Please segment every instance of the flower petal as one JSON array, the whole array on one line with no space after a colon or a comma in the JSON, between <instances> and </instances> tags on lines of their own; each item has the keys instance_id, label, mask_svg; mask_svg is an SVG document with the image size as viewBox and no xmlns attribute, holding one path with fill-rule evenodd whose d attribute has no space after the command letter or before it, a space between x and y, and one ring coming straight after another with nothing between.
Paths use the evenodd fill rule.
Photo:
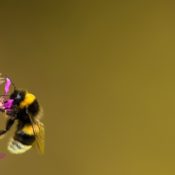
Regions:
<instances>
[{"instance_id":1,"label":"flower petal","mask_svg":"<svg viewBox=\"0 0 175 175\"><path fill-rule=\"evenodd\" d=\"M12 107L14 100L12 99L8 99L10 100L7 100L4 104L5 109L10 109Z\"/></svg>"},{"instance_id":2,"label":"flower petal","mask_svg":"<svg viewBox=\"0 0 175 175\"><path fill-rule=\"evenodd\" d=\"M7 94L8 93L10 89L11 81L9 78L6 78L5 88L4 91L5 89L5 94Z\"/></svg>"}]
</instances>

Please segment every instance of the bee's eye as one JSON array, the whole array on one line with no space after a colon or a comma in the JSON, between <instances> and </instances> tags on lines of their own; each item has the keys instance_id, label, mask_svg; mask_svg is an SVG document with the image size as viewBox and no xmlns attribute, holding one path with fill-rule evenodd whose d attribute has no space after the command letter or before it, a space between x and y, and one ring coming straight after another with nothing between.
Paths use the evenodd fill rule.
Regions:
<instances>
[{"instance_id":1,"label":"bee's eye","mask_svg":"<svg viewBox=\"0 0 175 175\"><path fill-rule=\"evenodd\" d=\"M17 94L16 99L19 100L21 99L21 95L19 94Z\"/></svg>"}]
</instances>

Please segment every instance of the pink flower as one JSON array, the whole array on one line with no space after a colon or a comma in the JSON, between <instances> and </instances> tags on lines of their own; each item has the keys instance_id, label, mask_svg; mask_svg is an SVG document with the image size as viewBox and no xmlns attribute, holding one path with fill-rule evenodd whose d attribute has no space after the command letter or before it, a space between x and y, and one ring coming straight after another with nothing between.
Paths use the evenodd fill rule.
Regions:
<instances>
[{"instance_id":1,"label":"pink flower","mask_svg":"<svg viewBox=\"0 0 175 175\"><path fill-rule=\"evenodd\" d=\"M5 109L10 109L12 107L14 100L12 99L10 99L6 101L3 106L4 106Z\"/></svg>"},{"instance_id":2,"label":"pink flower","mask_svg":"<svg viewBox=\"0 0 175 175\"><path fill-rule=\"evenodd\" d=\"M8 78L6 78L5 88L4 91L5 89L5 94L7 94L9 92L11 84L11 80Z\"/></svg>"}]
</instances>

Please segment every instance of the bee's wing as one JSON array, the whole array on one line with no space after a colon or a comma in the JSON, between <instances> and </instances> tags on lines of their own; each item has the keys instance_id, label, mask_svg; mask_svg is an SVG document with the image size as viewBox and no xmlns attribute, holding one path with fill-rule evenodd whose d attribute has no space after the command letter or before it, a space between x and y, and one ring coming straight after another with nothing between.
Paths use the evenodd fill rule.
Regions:
<instances>
[{"instance_id":1,"label":"bee's wing","mask_svg":"<svg viewBox=\"0 0 175 175\"><path fill-rule=\"evenodd\" d=\"M36 145L40 153L43 154L44 153L45 145L45 131L44 124L41 122L37 120L35 122L35 126L36 124L39 130L39 132L37 132L35 136L36 138ZM34 126L33 128L35 128Z\"/></svg>"},{"instance_id":2,"label":"bee's wing","mask_svg":"<svg viewBox=\"0 0 175 175\"><path fill-rule=\"evenodd\" d=\"M35 136L36 140L35 144L39 152L42 154L44 153L45 143L45 133L44 124L38 120L34 119L36 120L32 119L31 115L30 117L29 115L32 126L33 132Z\"/></svg>"}]
</instances>

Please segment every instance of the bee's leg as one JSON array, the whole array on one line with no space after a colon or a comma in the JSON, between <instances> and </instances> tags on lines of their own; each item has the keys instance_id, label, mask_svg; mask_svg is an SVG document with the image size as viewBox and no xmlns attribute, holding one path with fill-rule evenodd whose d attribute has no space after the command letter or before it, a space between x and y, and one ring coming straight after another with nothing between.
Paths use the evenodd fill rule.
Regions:
<instances>
[{"instance_id":1,"label":"bee's leg","mask_svg":"<svg viewBox=\"0 0 175 175\"><path fill-rule=\"evenodd\" d=\"M8 119L6 123L6 126L4 130L0 130L0 136L4 134L11 128L14 123L15 120L13 119Z\"/></svg>"},{"instance_id":2,"label":"bee's leg","mask_svg":"<svg viewBox=\"0 0 175 175\"><path fill-rule=\"evenodd\" d=\"M0 130L0 136L5 134L6 132L6 130Z\"/></svg>"}]
</instances>

